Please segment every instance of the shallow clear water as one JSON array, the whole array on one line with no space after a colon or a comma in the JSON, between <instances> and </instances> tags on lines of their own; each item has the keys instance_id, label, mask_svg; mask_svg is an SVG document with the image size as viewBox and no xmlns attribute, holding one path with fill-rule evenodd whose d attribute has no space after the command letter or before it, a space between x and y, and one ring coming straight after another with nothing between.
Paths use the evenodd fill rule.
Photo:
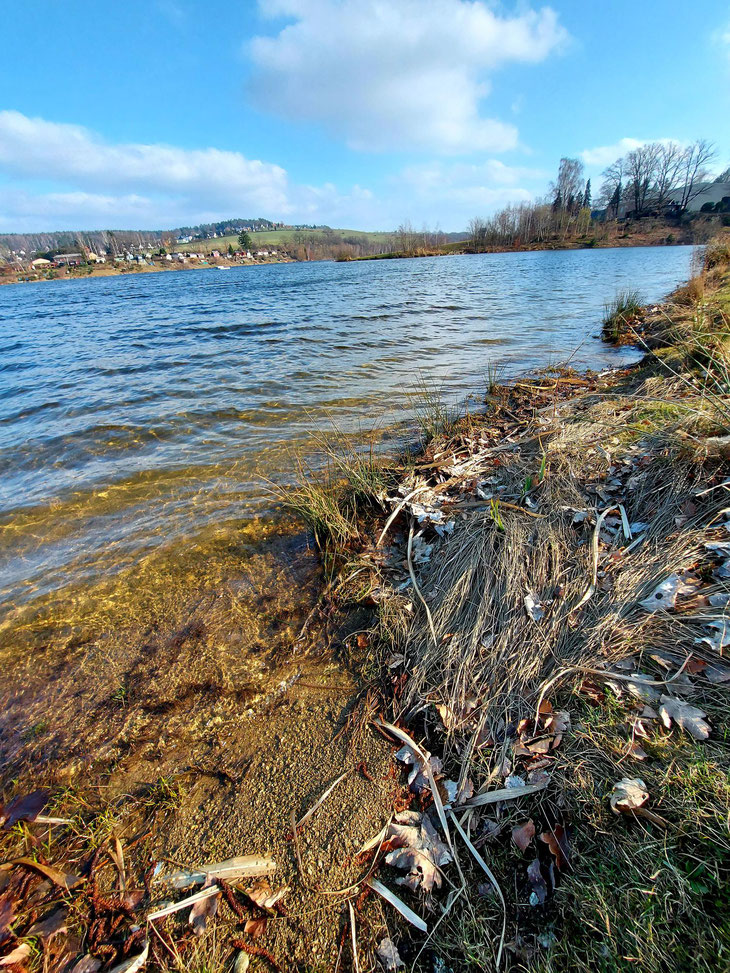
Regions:
<instances>
[{"instance_id":1,"label":"shallow clear water","mask_svg":"<svg viewBox=\"0 0 730 973\"><path fill-rule=\"evenodd\" d=\"M152 551L198 534L204 528L224 531L238 520L260 513L269 502L265 478L286 479L292 468L292 450L332 420L345 433L408 422L410 391L419 377L443 387L453 400L482 389L490 362L506 366L507 374L568 358L577 366L606 367L626 360L628 354L606 348L597 339L604 304L622 287L638 287L646 301L657 300L689 275L691 248L680 247L482 255L387 261L277 265L103 278L0 288L0 600L7 608L66 585L110 573Z\"/></svg>"}]
</instances>

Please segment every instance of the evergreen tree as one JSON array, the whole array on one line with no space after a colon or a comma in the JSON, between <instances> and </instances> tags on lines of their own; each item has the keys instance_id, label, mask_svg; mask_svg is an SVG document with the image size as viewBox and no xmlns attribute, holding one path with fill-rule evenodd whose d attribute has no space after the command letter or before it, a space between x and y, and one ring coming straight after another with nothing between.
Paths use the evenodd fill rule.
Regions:
<instances>
[{"instance_id":1,"label":"evergreen tree","mask_svg":"<svg viewBox=\"0 0 730 973\"><path fill-rule=\"evenodd\" d=\"M590 177L586 183L583 198L583 208L591 208L592 201L591 196L591 182Z\"/></svg>"},{"instance_id":2,"label":"evergreen tree","mask_svg":"<svg viewBox=\"0 0 730 973\"><path fill-rule=\"evenodd\" d=\"M238 241L240 248L246 250L250 250L252 246L252 242L250 236L247 231L242 231L238 237Z\"/></svg>"}]
</instances>

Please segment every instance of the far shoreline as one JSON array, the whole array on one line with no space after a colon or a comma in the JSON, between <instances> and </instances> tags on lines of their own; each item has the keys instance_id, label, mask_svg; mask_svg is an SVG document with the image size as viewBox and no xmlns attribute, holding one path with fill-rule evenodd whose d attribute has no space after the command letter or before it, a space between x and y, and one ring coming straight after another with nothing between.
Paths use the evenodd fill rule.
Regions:
<instances>
[{"instance_id":1,"label":"far shoreline","mask_svg":"<svg viewBox=\"0 0 730 973\"><path fill-rule=\"evenodd\" d=\"M680 240L669 243L662 241L632 242L622 243L612 240L611 242L579 245L571 244L564 246L538 245L518 247L502 247L483 249L464 248L460 243L458 250L454 245L411 253L397 252L347 258L332 258L317 260L274 259L251 262L201 263L173 264L169 266L162 263L118 270L107 265L97 270L94 266L86 273L65 273L52 277L41 276L24 279L22 273L18 273L15 278L0 278L0 285L49 283L118 277L136 277L142 274L163 273L199 270L224 270L286 264L350 263L384 260L413 259L433 257L453 257L503 254L638 249L689 247L699 247L705 244Z\"/></svg>"}]
</instances>

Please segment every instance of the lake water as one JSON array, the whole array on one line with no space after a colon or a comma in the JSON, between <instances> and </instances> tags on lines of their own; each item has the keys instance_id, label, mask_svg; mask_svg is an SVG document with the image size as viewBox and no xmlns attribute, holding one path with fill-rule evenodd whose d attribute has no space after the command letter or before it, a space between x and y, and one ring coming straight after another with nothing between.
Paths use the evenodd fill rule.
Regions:
<instances>
[{"instance_id":1,"label":"lake water","mask_svg":"<svg viewBox=\"0 0 730 973\"><path fill-rule=\"evenodd\" d=\"M508 374L572 357L575 366L607 367L636 354L607 349L597 338L604 304L621 288L638 286L645 301L656 301L689 275L692 248L680 247L482 255L387 261L275 265L78 280L0 288L0 613L72 584L106 576L162 548L175 548L207 529L222 535L271 504L265 480L291 477L293 452L331 421L348 434L391 427L404 432L410 417L409 393L420 379L443 388L452 401L483 389L490 362L504 365Z\"/></svg>"}]
</instances>

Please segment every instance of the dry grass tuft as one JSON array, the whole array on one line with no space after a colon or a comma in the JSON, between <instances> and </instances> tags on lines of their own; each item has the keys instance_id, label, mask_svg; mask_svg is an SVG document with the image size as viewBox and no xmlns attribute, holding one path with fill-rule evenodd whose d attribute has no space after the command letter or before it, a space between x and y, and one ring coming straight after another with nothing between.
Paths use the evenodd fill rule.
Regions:
<instances>
[{"instance_id":1,"label":"dry grass tuft","mask_svg":"<svg viewBox=\"0 0 730 973\"><path fill-rule=\"evenodd\" d=\"M482 706L481 725L496 726L529 715L543 682L563 668L589 667L633 653L648 638L658 649L675 650L676 632L636 606L663 578L695 560L701 535L688 524L679 532L674 524L696 475L691 464L677 460L653 463L645 472L627 511L628 520L649 522L644 542L626 554L617 546L601 560L620 558L621 569L600 580L595 593L583 607L578 607L591 583L595 527L572 523L575 509L584 510L585 502L567 471L586 450L579 436L568 450L569 426L556 444L559 470L546 478L540 506L548 512L540 520L503 510L498 525L491 511L481 512L460 523L433 565L422 573L419 583L430 606L437 638L435 645L423 611L418 611L406 645L411 675L408 705L416 708L423 699L446 704L456 713L466 712L475 700ZM535 623L526 610L525 597L530 593L543 607L546 617ZM700 515L704 522L720 509L724 499L709 495ZM515 490L522 478L521 464L516 463Z\"/></svg>"}]
</instances>

